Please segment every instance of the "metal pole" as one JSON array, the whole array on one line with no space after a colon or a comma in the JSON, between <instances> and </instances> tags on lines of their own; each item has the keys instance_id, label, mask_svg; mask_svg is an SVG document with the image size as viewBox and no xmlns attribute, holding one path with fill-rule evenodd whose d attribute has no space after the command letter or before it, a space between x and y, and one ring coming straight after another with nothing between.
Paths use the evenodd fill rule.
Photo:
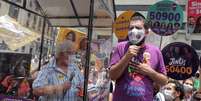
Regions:
<instances>
[{"instance_id":1,"label":"metal pole","mask_svg":"<svg viewBox=\"0 0 201 101\"><path fill-rule=\"evenodd\" d=\"M88 86L88 79L89 71L90 57L90 48L91 44L90 46L91 42L93 29L93 23L94 9L94 0L90 0L90 8L89 17L88 32L87 42L86 57L85 67L84 76L84 93L83 100L86 101L88 100L88 94L87 90Z\"/></svg>"},{"instance_id":2,"label":"metal pole","mask_svg":"<svg viewBox=\"0 0 201 101\"><path fill-rule=\"evenodd\" d=\"M44 37L45 33L46 19L46 17L44 17L43 23L43 27L41 37L41 41L40 52L39 61L39 65L38 70L40 70L41 66L42 55L43 51Z\"/></svg>"},{"instance_id":3,"label":"metal pole","mask_svg":"<svg viewBox=\"0 0 201 101\"><path fill-rule=\"evenodd\" d=\"M19 5L8 0L1 0L4 1L6 3L11 4L9 5L13 5L20 8L21 9L25 10L26 11L34 14L39 16L43 17L43 15L41 15L38 13L33 11L26 8L26 2L27 4L26 0L23 5L23 7Z\"/></svg>"},{"instance_id":4,"label":"metal pole","mask_svg":"<svg viewBox=\"0 0 201 101\"><path fill-rule=\"evenodd\" d=\"M161 50L163 38L161 35L160 42L160 50Z\"/></svg>"},{"instance_id":5,"label":"metal pole","mask_svg":"<svg viewBox=\"0 0 201 101\"><path fill-rule=\"evenodd\" d=\"M23 8L26 8L27 2L27 0L24 0L23 4Z\"/></svg>"},{"instance_id":6,"label":"metal pole","mask_svg":"<svg viewBox=\"0 0 201 101\"><path fill-rule=\"evenodd\" d=\"M114 16L114 20L116 20L116 11L115 0L111 1L113 2L113 6Z\"/></svg>"}]
</instances>

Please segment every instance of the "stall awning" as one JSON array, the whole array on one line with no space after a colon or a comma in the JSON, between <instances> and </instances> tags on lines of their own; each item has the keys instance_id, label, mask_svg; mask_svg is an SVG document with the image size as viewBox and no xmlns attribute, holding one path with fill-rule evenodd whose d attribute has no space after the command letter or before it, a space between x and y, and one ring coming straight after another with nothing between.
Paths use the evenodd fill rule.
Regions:
<instances>
[{"instance_id":1,"label":"stall awning","mask_svg":"<svg viewBox=\"0 0 201 101\"><path fill-rule=\"evenodd\" d=\"M38 2L41 7L45 13L45 14L49 20L52 26L61 27L87 27L88 25L89 16L90 8L90 0L38 0ZM113 8L113 0L94 0L94 17L93 26L97 28L110 28L112 27L112 23L115 16Z\"/></svg>"},{"instance_id":2,"label":"stall awning","mask_svg":"<svg viewBox=\"0 0 201 101\"><path fill-rule=\"evenodd\" d=\"M4 41L5 41L5 43L9 46L7 47L11 50L15 50L35 40L41 36L38 33L34 32L29 29L25 27L24 27L17 22L13 19L6 15L7 16L1 16L0 19L0 39Z\"/></svg>"}]
</instances>

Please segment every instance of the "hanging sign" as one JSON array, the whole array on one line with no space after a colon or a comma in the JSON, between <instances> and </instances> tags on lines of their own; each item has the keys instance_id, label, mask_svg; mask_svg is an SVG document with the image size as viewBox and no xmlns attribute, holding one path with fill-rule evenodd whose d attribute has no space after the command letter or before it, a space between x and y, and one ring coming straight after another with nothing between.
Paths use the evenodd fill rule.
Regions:
<instances>
[{"instance_id":1,"label":"hanging sign","mask_svg":"<svg viewBox=\"0 0 201 101\"><path fill-rule=\"evenodd\" d=\"M197 54L195 50L190 46L184 43L178 42L174 42L176 43L172 43L166 46L162 51L163 56L165 65L166 67L168 77L170 77L177 80L184 80L188 78L189 78L195 74L198 69L199 63L199 59Z\"/></svg>"},{"instance_id":2,"label":"hanging sign","mask_svg":"<svg viewBox=\"0 0 201 101\"><path fill-rule=\"evenodd\" d=\"M147 19L147 22L150 26L152 31L159 35L164 36L172 35L173 34L182 26L183 20L183 11L181 7L174 2L173 1L165 0L163 1L157 2L157 3L149 7Z\"/></svg>"},{"instance_id":3,"label":"hanging sign","mask_svg":"<svg viewBox=\"0 0 201 101\"><path fill-rule=\"evenodd\" d=\"M196 33L201 33L201 0L188 0L187 13L187 34Z\"/></svg>"},{"instance_id":4,"label":"hanging sign","mask_svg":"<svg viewBox=\"0 0 201 101\"><path fill-rule=\"evenodd\" d=\"M130 23L130 19L134 13L133 11L127 11L125 12L118 16L118 17L115 22L113 26L116 37L120 40L122 40L126 39L126 38L128 34L128 29L130 28L128 28Z\"/></svg>"}]
</instances>

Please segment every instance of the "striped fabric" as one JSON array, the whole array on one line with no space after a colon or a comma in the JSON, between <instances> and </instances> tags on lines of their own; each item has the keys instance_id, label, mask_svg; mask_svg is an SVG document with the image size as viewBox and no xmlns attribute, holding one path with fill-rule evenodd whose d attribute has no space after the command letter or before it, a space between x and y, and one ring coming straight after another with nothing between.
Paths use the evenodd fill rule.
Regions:
<instances>
[{"instance_id":1,"label":"striped fabric","mask_svg":"<svg viewBox=\"0 0 201 101\"><path fill-rule=\"evenodd\" d=\"M77 101L77 95L78 89L75 87L79 85L83 86L84 80L84 78L79 69L75 64L70 64L68 69L69 69L67 74L65 73L59 68L55 65L55 61L56 60L52 61L48 64L40 71L39 72L37 77L34 81L33 84L33 88L44 87L42 86L50 85L54 85L61 84L68 80L71 73L74 72L75 74L75 75L72 81L72 85L70 89L64 94L55 94L50 96L46 95L47 96L41 96L39 97L39 101Z\"/></svg>"}]
</instances>

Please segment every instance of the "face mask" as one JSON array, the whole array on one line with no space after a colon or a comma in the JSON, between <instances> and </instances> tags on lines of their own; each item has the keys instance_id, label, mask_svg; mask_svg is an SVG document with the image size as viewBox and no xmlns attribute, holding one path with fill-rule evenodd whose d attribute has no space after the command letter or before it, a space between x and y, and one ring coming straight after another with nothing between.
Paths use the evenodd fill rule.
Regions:
<instances>
[{"instance_id":1,"label":"face mask","mask_svg":"<svg viewBox=\"0 0 201 101\"><path fill-rule=\"evenodd\" d=\"M133 28L133 29L129 31L128 36L130 43L134 44L138 44L139 43L144 39L145 35L145 31L143 29L139 29Z\"/></svg>"},{"instance_id":2,"label":"face mask","mask_svg":"<svg viewBox=\"0 0 201 101\"><path fill-rule=\"evenodd\" d=\"M170 90L168 90L166 89L162 91L163 95L164 93L165 101L173 101L174 99L173 92Z\"/></svg>"},{"instance_id":3,"label":"face mask","mask_svg":"<svg viewBox=\"0 0 201 101\"><path fill-rule=\"evenodd\" d=\"M194 89L193 88L191 85L183 84L184 90L184 92L190 92Z\"/></svg>"}]
</instances>

